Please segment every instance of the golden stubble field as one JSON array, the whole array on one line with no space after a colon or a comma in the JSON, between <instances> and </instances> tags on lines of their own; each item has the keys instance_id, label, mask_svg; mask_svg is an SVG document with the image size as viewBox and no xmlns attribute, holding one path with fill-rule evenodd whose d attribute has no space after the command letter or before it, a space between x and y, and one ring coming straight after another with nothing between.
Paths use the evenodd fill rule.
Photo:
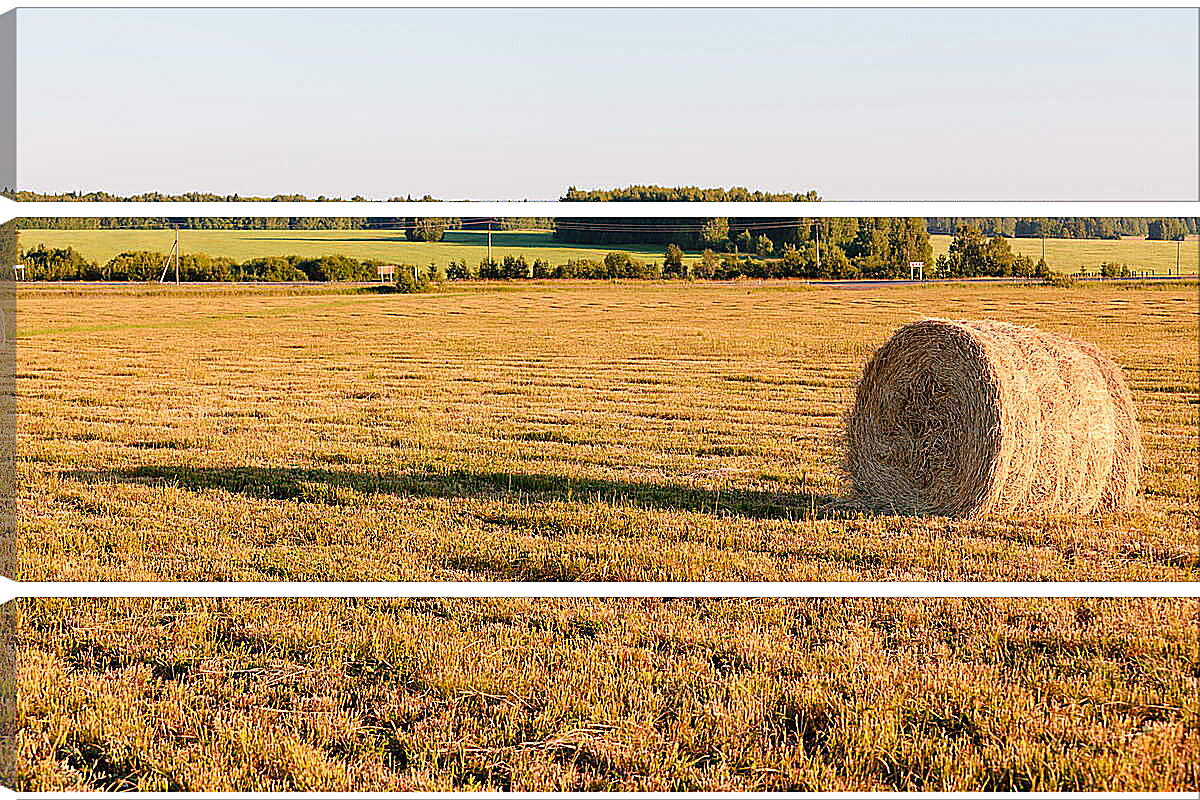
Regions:
<instances>
[{"instance_id":1,"label":"golden stubble field","mask_svg":"<svg viewBox=\"0 0 1200 800\"><path fill-rule=\"evenodd\" d=\"M526 790L885 790L1196 791L1198 784L1196 602L1191 600L1067 599L546 600L21 600L18 730L9 785L18 790Z\"/></svg>"},{"instance_id":2,"label":"golden stubble field","mask_svg":"<svg viewBox=\"0 0 1200 800\"><path fill-rule=\"evenodd\" d=\"M28 288L18 296L19 573L26 580L1191 580L1197 578L1197 291L1192 287L1089 286L1076 289L987 285L869 289L811 289L795 284L494 285L434 295L295 294L215 290ZM855 515L827 508L847 490L840 471L842 419L864 360L900 325L925 316L992 318L1065 333L1094 342L1126 369L1138 407L1147 459L1142 510L1130 516L1091 519L1015 516L986 521Z\"/></svg>"}]
</instances>

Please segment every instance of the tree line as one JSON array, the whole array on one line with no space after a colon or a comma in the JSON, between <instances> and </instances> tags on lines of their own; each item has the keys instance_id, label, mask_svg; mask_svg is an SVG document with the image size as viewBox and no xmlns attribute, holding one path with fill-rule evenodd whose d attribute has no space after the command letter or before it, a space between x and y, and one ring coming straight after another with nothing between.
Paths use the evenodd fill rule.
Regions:
<instances>
[{"instance_id":1,"label":"tree line","mask_svg":"<svg viewBox=\"0 0 1200 800\"><path fill-rule=\"evenodd\" d=\"M876 218L868 220L839 220L824 231L819 245L814 230L810 239L786 243L777 251L772 239L764 234L741 236L744 249L720 252L706 247L697 258L688 258L678 244L668 243L660 259L645 260L625 251L610 252L602 258L577 258L553 265L545 258L517 254L471 264L464 259L452 260L447 264L399 265L396 271L400 285L409 290L423 283L462 280L575 279L707 279L711 280L795 278L820 279L907 278L909 260L925 260L927 277L1050 277L1046 263L1013 253L1005 237L987 236L972 225L958 230L948 252L933 261L927 235L919 220ZM231 258L186 252L178 258L179 279L186 281L376 281L381 261L337 255L261 257L238 262ZM150 281L165 275L173 279L175 264L166 253L147 251L122 252L102 264L88 259L71 247L53 248L41 244L20 253L27 279L63 281Z\"/></svg>"},{"instance_id":2,"label":"tree line","mask_svg":"<svg viewBox=\"0 0 1200 800\"><path fill-rule=\"evenodd\" d=\"M751 202L820 200L815 190L803 192L768 192L737 187L726 188L670 187L651 185L636 185L610 189L581 190L571 186L560 199L566 201L604 201ZM369 201L360 194L350 198L321 195L313 197L301 194L277 194L269 196L192 192L173 194L155 192L121 195L103 191L47 193L24 190L2 189L1 194L17 201L72 202L308 202ZM428 194L418 197L397 195L385 199L389 202L431 202L437 199Z\"/></svg>"},{"instance_id":3,"label":"tree line","mask_svg":"<svg viewBox=\"0 0 1200 800\"><path fill-rule=\"evenodd\" d=\"M315 257L289 256L258 257L241 262L222 256L210 256L204 253L183 253L178 258L179 278L184 281L362 281L377 279L377 267L381 262L336 255ZM25 268L25 277L30 280L78 281L148 281L157 279L166 272L168 279L174 279L174 263L166 253L149 251L123 251L102 264L87 258L71 247L53 248L40 244L20 253L20 259Z\"/></svg>"},{"instance_id":4,"label":"tree line","mask_svg":"<svg viewBox=\"0 0 1200 800\"><path fill-rule=\"evenodd\" d=\"M918 218L833 218L829 219L727 218L691 219L675 218L649 220L585 219L560 219L554 233L556 241L594 246L618 244L671 244L686 250L708 250L720 256L734 257L720 260L744 263L748 258L781 263L788 274L777 277L897 277L907 273L909 261L932 262L932 247L924 221Z\"/></svg>"},{"instance_id":5,"label":"tree line","mask_svg":"<svg viewBox=\"0 0 1200 800\"><path fill-rule=\"evenodd\" d=\"M652 185L634 185L626 187L607 189L581 190L572 186L560 197L561 201L612 202L795 202L819 201L820 197L814 189L803 192L769 192L738 187L724 188L705 188L693 186L671 187Z\"/></svg>"},{"instance_id":6,"label":"tree line","mask_svg":"<svg viewBox=\"0 0 1200 800\"><path fill-rule=\"evenodd\" d=\"M469 218L352 217L258 217L254 218L224 217L105 217L78 218L27 217L17 220L21 229L102 230L135 229L226 230L403 230L413 241L442 241L447 230L506 231L525 229L554 229L554 219L541 217Z\"/></svg>"},{"instance_id":7,"label":"tree line","mask_svg":"<svg viewBox=\"0 0 1200 800\"><path fill-rule=\"evenodd\" d=\"M1142 217L1078 217L1056 218L971 218L937 217L927 219L928 232L938 234L954 234L965 227L974 227L984 234L1017 238L1118 239L1126 236L1139 237L1155 240L1173 240L1200 233L1200 218L1176 218L1158 219Z\"/></svg>"},{"instance_id":8,"label":"tree line","mask_svg":"<svg viewBox=\"0 0 1200 800\"><path fill-rule=\"evenodd\" d=\"M73 218L28 217L17 220L21 229L66 229L70 230L147 229L220 230L405 230L424 225L426 218L308 217L115 217ZM429 219L443 234L445 230L459 228L462 221L452 218Z\"/></svg>"},{"instance_id":9,"label":"tree line","mask_svg":"<svg viewBox=\"0 0 1200 800\"><path fill-rule=\"evenodd\" d=\"M0 194L16 201L67 202L313 202L339 202L346 201L365 202L369 199L359 195L348 198L320 195L313 197L302 194L277 194L269 196L192 192L173 194L151 192L128 195L119 195L104 191L47 193L6 188ZM419 198L394 196L387 198L385 202L431 202L437 199L427 194Z\"/></svg>"},{"instance_id":10,"label":"tree line","mask_svg":"<svg viewBox=\"0 0 1200 800\"><path fill-rule=\"evenodd\" d=\"M720 249L733 246L725 241L748 229L757 234L760 228L779 245L789 238L784 230L772 235L765 228L775 229L788 221L775 218L750 219L640 218L557 218L535 217L494 218L260 217L105 217L77 218L27 217L16 220L20 229L100 229L271 230L422 230L415 240L440 241L447 230L498 231L537 229L554 231L556 239L565 243L597 245L614 244L665 244L673 241L691 250L706 246ZM1115 239L1128 236L1171 241L1200 233L1200 218L928 218L924 223L928 234L953 234L970 225L985 234L1016 238ZM790 222L795 229L814 224L811 219Z\"/></svg>"},{"instance_id":11,"label":"tree line","mask_svg":"<svg viewBox=\"0 0 1200 800\"><path fill-rule=\"evenodd\" d=\"M503 230L534 227L554 229L558 240L578 244L677 244L688 249L709 248L721 252L745 252L747 248L736 239L746 231L755 239L764 234L776 248L802 245L801 229L812 223L796 219L790 229L776 225L780 220L664 218L633 220L618 218L478 218L469 220L442 218L367 218L279 217L253 218L136 218L116 217L79 219L29 218L20 221L20 227L57 229L154 228L304 230L377 229L404 229L412 241L440 241L450 229ZM1108 239L1132 236L1161 240L1177 240L1200 232L1200 217L1155 219L1139 217L987 218L934 217L924 219L926 232L952 235L969 226L988 236ZM635 185L598 189L567 188L560 201L616 202L808 202L822 199L814 189L801 192L773 192L737 187ZM17 200L36 201L171 202L240 202L339 201L345 198L296 194L253 196L199 192L168 194L153 192L124 196L101 191L56 194L7 190L2 193ZM427 194L419 198L393 196L389 201L430 202L436 199ZM367 200L358 194L349 200Z\"/></svg>"}]
</instances>

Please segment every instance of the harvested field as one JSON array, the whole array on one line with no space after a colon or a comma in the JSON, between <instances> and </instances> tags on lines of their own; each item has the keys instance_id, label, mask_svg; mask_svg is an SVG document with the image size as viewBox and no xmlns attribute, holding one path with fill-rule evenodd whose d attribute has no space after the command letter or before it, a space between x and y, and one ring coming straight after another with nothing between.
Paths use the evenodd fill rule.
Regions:
<instances>
[{"instance_id":1,"label":"harvested field","mask_svg":"<svg viewBox=\"0 0 1200 800\"><path fill-rule=\"evenodd\" d=\"M1197 791L1198 783L1196 653L1197 605L1187 600L585 600L301 600L21 600L18 730L12 788L23 790L617 790Z\"/></svg>"},{"instance_id":2,"label":"harvested field","mask_svg":"<svg viewBox=\"0 0 1200 800\"><path fill-rule=\"evenodd\" d=\"M91 580L1196 580L1197 576L1197 299L1195 287L1103 285L1070 289L1004 286L919 286L853 291L782 284L636 284L491 285L440 295L327 295L212 291L22 289L19 297L18 420L20 567L24 579ZM900 325L928 316L1003 320L1091 341L1126 371L1146 448L1142 501L1133 515L1008 513L985 521L828 511L850 489L843 473L843 419L865 361Z\"/></svg>"}]
</instances>

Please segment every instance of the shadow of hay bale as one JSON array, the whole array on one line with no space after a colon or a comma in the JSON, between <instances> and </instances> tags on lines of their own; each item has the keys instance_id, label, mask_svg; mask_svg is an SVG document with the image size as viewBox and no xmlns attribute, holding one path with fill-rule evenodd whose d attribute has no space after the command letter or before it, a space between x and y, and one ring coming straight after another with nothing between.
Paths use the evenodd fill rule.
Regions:
<instances>
[{"instance_id":1,"label":"shadow of hay bale","mask_svg":"<svg viewBox=\"0 0 1200 800\"><path fill-rule=\"evenodd\" d=\"M825 493L804 491L781 492L725 487L719 490L679 484L617 480L519 472L497 472L459 468L428 470L369 472L300 467L214 467L180 464L145 466L112 470L81 470L64 473L65 477L97 485L166 485L196 492L218 490L256 499L332 505L344 505L343 492L362 503L377 494L414 498L476 499L590 503L778 520L825 519L836 514L835 508L839 499Z\"/></svg>"},{"instance_id":2,"label":"shadow of hay bale","mask_svg":"<svg viewBox=\"0 0 1200 800\"><path fill-rule=\"evenodd\" d=\"M860 508L894 513L972 518L1017 511L1053 514L1088 514L1132 509L1136 503L1141 467L1140 434L1132 399L1121 370L1092 345L1063 336L995 321L954 321L931 319L904 326L868 360L846 423L847 470Z\"/></svg>"}]
</instances>

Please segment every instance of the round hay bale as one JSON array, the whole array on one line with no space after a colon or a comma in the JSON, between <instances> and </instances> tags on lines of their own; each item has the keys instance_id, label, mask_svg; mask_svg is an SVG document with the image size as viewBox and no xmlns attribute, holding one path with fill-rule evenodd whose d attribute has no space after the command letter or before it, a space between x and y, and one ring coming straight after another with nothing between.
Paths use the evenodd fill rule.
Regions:
<instances>
[{"instance_id":1,"label":"round hay bale","mask_svg":"<svg viewBox=\"0 0 1200 800\"><path fill-rule=\"evenodd\" d=\"M1095 361L1105 379L1114 408L1117 437L1109 479L1099 505L1100 511L1124 511L1136 508L1142 469L1142 451L1141 432L1132 395L1123 372L1119 366L1102 354L1100 350L1090 343L1081 340L1071 339L1075 344Z\"/></svg>"},{"instance_id":2,"label":"round hay bale","mask_svg":"<svg viewBox=\"0 0 1200 800\"><path fill-rule=\"evenodd\" d=\"M1136 499L1140 462L1140 439L1131 397L1120 370L1090 345L1058 335L994 321L960 322L932 319L904 326L867 362L847 424L847 467L858 501L889 512L974 518L1003 512L1081 513L1128 508Z\"/></svg>"}]
</instances>

